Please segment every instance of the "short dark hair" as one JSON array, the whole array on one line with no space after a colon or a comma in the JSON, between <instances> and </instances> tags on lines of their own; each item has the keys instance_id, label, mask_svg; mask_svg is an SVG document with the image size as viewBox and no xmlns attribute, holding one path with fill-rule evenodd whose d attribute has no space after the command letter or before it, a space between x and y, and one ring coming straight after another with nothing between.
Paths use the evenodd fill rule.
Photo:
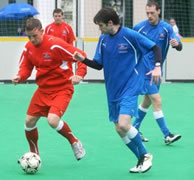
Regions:
<instances>
[{"instance_id":1,"label":"short dark hair","mask_svg":"<svg viewBox=\"0 0 194 180\"><path fill-rule=\"evenodd\" d=\"M157 10L161 9L160 4L157 2L153 0L148 0L147 4L145 5L149 7L154 6L156 7L156 11Z\"/></svg>"},{"instance_id":2,"label":"short dark hair","mask_svg":"<svg viewBox=\"0 0 194 180\"><path fill-rule=\"evenodd\" d=\"M110 8L102 8L102 9L98 11L98 12L95 16L93 20L95 24L97 24L101 22L105 23L106 25L110 20L114 23L113 24L117 25L120 24L120 20L118 15L114 9Z\"/></svg>"},{"instance_id":3,"label":"short dark hair","mask_svg":"<svg viewBox=\"0 0 194 180\"><path fill-rule=\"evenodd\" d=\"M31 31L36 28L36 29L40 29L38 30L42 29L42 25L39 19L34 18L30 18L26 20L25 26L25 30L27 31Z\"/></svg>"},{"instance_id":4,"label":"short dark hair","mask_svg":"<svg viewBox=\"0 0 194 180\"><path fill-rule=\"evenodd\" d=\"M169 21L172 20L176 21L174 17L170 17L169 20Z\"/></svg>"},{"instance_id":5,"label":"short dark hair","mask_svg":"<svg viewBox=\"0 0 194 180\"><path fill-rule=\"evenodd\" d=\"M61 13L63 15L64 14L62 10L62 9L57 8L53 10L53 15L56 13Z\"/></svg>"}]
</instances>

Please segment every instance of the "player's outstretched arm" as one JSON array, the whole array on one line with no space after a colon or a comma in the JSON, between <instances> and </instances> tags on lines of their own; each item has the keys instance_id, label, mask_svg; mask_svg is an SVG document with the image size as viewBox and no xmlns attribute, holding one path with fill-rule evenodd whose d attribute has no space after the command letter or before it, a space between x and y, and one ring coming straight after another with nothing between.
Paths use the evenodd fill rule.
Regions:
<instances>
[{"instance_id":1,"label":"player's outstretched arm","mask_svg":"<svg viewBox=\"0 0 194 180\"><path fill-rule=\"evenodd\" d=\"M83 62L83 63L92 68L98 70L100 70L104 67L102 65L98 63L94 60L89 60L91 59L86 58L78 52L75 52L73 55L73 57L75 60Z\"/></svg>"},{"instance_id":2,"label":"player's outstretched arm","mask_svg":"<svg viewBox=\"0 0 194 180\"><path fill-rule=\"evenodd\" d=\"M85 58L82 54L77 51L75 51L73 55L73 59L76 59L74 60L82 62L86 59Z\"/></svg>"}]
</instances>

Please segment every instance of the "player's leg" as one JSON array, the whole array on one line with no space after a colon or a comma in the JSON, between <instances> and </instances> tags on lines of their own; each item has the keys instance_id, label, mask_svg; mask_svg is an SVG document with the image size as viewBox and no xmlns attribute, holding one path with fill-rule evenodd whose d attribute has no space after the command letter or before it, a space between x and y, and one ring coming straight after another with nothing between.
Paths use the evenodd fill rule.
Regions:
<instances>
[{"instance_id":1,"label":"player's leg","mask_svg":"<svg viewBox=\"0 0 194 180\"><path fill-rule=\"evenodd\" d=\"M125 135L123 138L121 135L121 137L123 141L126 145L134 154L137 158L138 159L140 159L139 152L137 147L135 143L129 139L131 138L128 137L128 135Z\"/></svg>"},{"instance_id":2,"label":"player's leg","mask_svg":"<svg viewBox=\"0 0 194 180\"><path fill-rule=\"evenodd\" d=\"M51 127L55 129L56 129L56 131L67 139L71 145L76 142L78 142L78 140L73 134L69 126L66 122L62 121L60 117L57 115L53 113L49 113L47 119L48 117L48 122Z\"/></svg>"},{"instance_id":3,"label":"player's leg","mask_svg":"<svg viewBox=\"0 0 194 180\"><path fill-rule=\"evenodd\" d=\"M161 97L159 93L155 94L149 95L150 98L153 106L153 114L155 119L157 123L160 128L160 129L163 134L165 139L165 143L167 144L171 144L171 143L176 141L181 138L181 135L175 135L171 133L170 132L168 127L167 126L163 113L161 108L162 102Z\"/></svg>"},{"instance_id":4,"label":"player's leg","mask_svg":"<svg viewBox=\"0 0 194 180\"><path fill-rule=\"evenodd\" d=\"M135 127L131 126L131 117L135 116L136 114L137 100L137 96L134 96L130 97L126 97L124 98L119 102L110 110L111 114L111 119L115 124L116 130L119 135L136 156L138 159L138 164L136 167L136 172L145 172L151 168L152 164L151 159L148 160L146 157L148 154L146 149L142 142L141 138L139 134L139 133ZM109 107L110 109L110 105L109 103ZM129 145L131 144L132 146Z\"/></svg>"},{"instance_id":5,"label":"player's leg","mask_svg":"<svg viewBox=\"0 0 194 180\"><path fill-rule=\"evenodd\" d=\"M145 95L143 96L143 100L141 104L139 106L137 114L138 112L138 114L134 122L133 121L133 126L139 131L141 124L149 109L149 107L151 104L151 102L149 96ZM148 142L149 140L143 136L143 135L140 131L140 135L143 142Z\"/></svg>"},{"instance_id":6,"label":"player's leg","mask_svg":"<svg viewBox=\"0 0 194 180\"><path fill-rule=\"evenodd\" d=\"M26 137L30 146L30 151L35 153L39 154L38 143L38 130L36 126L37 122L39 119L44 113L41 112L43 112L48 109L46 108L42 105L42 101L40 101L40 97L41 95L39 91L40 90L36 90L32 98L29 106L27 111L27 115L25 125L25 131Z\"/></svg>"},{"instance_id":7,"label":"player's leg","mask_svg":"<svg viewBox=\"0 0 194 180\"><path fill-rule=\"evenodd\" d=\"M161 109L161 97L159 93L155 94L149 95L150 98L153 106L153 113L154 117L164 136L164 137L168 136L169 132L169 130L165 121L165 119L163 113Z\"/></svg>"},{"instance_id":8,"label":"player's leg","mask_svg":"<svg viewBox=\"0 0 194 180\"><path fill-rule=\"evenodd\" d=\"M136 145L133 141L132 142L125 131L123 134L120 134L119 129L118 121L120 110L120 106L119 102L110 102L108 103L109 113L109 120L115 124L115 129L119 135L122 139L125 144L134 154L137 158L138 160L139 158L139 153Z\"/></svg>"},{"instance_id":9,"label":"player's leg","mask_svg":"<svg viewBox=\"0 0 194 180\"><path fill-rule=\"evenodd\" d=\"M142 102L139 106L138 111L138 115L133 124L134 128L135 127L138 131L140 127L143 120L145 116L148 111L148 109L151 104L151 102L149 96L145 95L143 96L143 100Z\"/></svg>"},{"instance_id":10,"label":"player's leg","mask_svg":"<svg viewBox=\"0 0 194 180\"><path fill-rule=\"evenodd\" d=\"M124 123L123 121L123 125L126 127L122 128L125 130L122 130L121 123L116 123L115 121L115 128L117 132L122 139L123 141L127 146L134 154L137 158L137 159L141 159L140 158L139 152L137 146L134 141L132 141L129 137L127 133L130 128L130 124L128 122Z\"/></svg>"},{"instance_id":11,"label":"player's leg","mask_svg":"<svg viewBox=\"0 0 194 180\"><path fill-rule=\"evenodd\" d=\"M145 147L142 142L141 138L136 128L130 125L130 121L131 117L129 115L122 114L119 116L119 120L118 123L114 124L116 125L116 130L121 137L123 140L123 138L128 139L125 137L128 137L129 138L131 142L130 141L127 145L132 151L135 154L138 159L137 165L135 167L130 169L130 172L134 173L145 172L149 170L152 166L152 156L148 154L148 153ZM133 145L131 148L130 143L134 143L131 145Z\"/></svg>"},{"instance_id":12,"label":"player's leg","mask_svg":"<svg viewBox=\"0 0 194 180\"><path fill-rule=\"evenodd\" d=\"M74 92L66 90L68 91L63 91L58 93L52 101L52 105L50 108L48 116L48 122L51 127L55 129L56 129L56 131L68 140L71 145L72 148L76 158L78 160L82 159L85 155L85 149L84 149L82 144L74 135L72 131L67 123L61 120L61 116L63 115L66 110L71 99L72 95L72 93Z\"/></svg>"},{"instance_id":13,"label":"player's leg","mask_svg":"<svg viewBox=\"0 0 194 180\"><path fill-rule=\"evenodd\" d=\"M38 122L39 117L38 117L27 115L26 119L25 128L25 134L30 147L30 151L35 153L39 155L38 142L38 131L36 126L37 120Z\"/></svg>"},{"instance_id":14,"label":"player's leg","mask_svg":"<svg viewBox=\"0 0 194 180\"><path fill-rule=\"evenodd\" d=\"M149 106L151 105L151 101L148 95L149 94L155 94L153 93L158 92L158 87L154 82L151 86L150 83L150 79L146 79L144 83L144 90L143 94L144 92L143 100L141 104L138 109L138 115L135 120L133 124L133 126L137 128L139 130L140 127L143 120L146 115L146 114L148 111Z\"/></svg>"},{"instance_id":15,"label":"player's leg","mask_svg":"<svg viewBox=\"0 0 194 180\"><path fill-rule=\"evenodd\" d=\"M51 113L49 113L48 116L48 122L51 127L55 129L56 129L56 131L68 140L71 145L72 148L75 156L77 160L78 160L82 159L85 155L85 149L84 149L82 144L73 134L70 128L66 122L62 121L58 115Z\"/></svg>"},{"instance_id":16,"label":"player's leg","mask_svg":"<svg viewBox=\"0 0 194 180\"><path fill-rule=\"evenodd\" d=\"M150 84L150 80L149 78L145 80L144 85L144 94L145 94L143 98L143 100L138 110L138 115L133 125L139 130L141 124L147 112L149 107L152 103L150 98L149 96L150 94L154 94L158 93L159 90L159 86L161 85L157 85L153 82L151 86ZM147 138L143 137L143 136L141 133L142 141L147 142L148 140Z\"/></svg>"},{"instance_id":17,"label":"player's leg","mask_svg":"<svg viewBox=\"0 0 194 180\"><path fill-rule=\"evenodd\" d=\"M132 126L131 127L130 120L131 122L131 117L129 115L121 114L120 114L118 123L115 123L116 127L116 130L119 135L123 138L129 137L128 138L134 143L134 146L136 146L138 154L134 154L138 157L138 160L140 156L144 154L147 154L147 150L146 150L144 145L143 144L140 136L136 128Z\"/></svg>"}]
</instances>

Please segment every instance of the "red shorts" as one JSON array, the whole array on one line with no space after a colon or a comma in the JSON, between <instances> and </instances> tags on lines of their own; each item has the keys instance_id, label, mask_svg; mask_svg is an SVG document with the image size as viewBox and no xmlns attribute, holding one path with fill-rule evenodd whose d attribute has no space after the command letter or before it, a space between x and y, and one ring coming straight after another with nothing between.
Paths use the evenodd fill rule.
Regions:
<instances>
[{"instance_id":1,"label":"red shorts","mask_svg":"<svg viewBox=\"0 0 194 180\"><path fill-rule=\"evenodd\" d=\"M67 89L54 92L43 92L38 89L37 89L34 94L32 98L29 106L27 112L28 115L38 117L43 116L47 117L48 115L48 113L53 113L59 116L60 117L63 115L66 110L71 99L73 94L73 90L71 89Z\"/></svg>"}]
</instances>

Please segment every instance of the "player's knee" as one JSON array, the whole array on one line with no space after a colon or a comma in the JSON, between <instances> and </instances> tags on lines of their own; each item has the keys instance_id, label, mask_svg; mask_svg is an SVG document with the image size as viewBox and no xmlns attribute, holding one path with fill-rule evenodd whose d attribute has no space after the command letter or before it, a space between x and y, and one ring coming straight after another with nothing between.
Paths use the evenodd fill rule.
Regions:
<instances>
[{"instance_id":1,"label":"player's knee","mask_svg":"<svg viewBox=\"0 0 194 180\"><path fill-rule=\"evenodd\" d=\"M31 116L27 116L25 121L26 127L30 127L30 128L35 126L39 118L37 117Z\"/></svg>"},{"instance_id":2,"label":"player's knee","mask_svg":"<svg viewBox=\"0 0 194 180\"><path fill-rule=\"evenodd\" d=\"M162 103L161 98L157 98L154 104L156 105L154 106L161 107Z\"/></svg>"},{"instance_id":3,"label":"player's knee","mask_svg":"<svg viewBox=\"0 0 194 180\"><path fill-rule=\"evenodd\" d=\"M161 108L162 102L161 97L159 96L156 97L158 98L154 98L152 103L153 103L154 108Z\"/></svg>"},{"instance_id":4,"label":"player's knee","mask_svg":"<svg viewBox=\"0 0 194 180\"><path fill-rule=\"evenodd\" d=\"M55 119L50 119L52 118L48 119L48 123L52 128L56 128L57 126L54 120Z\"/></svg>"},{"instance_id":5,"label":"player's knee","mask_svg":"<svg viewBox=\"0 0 194 180\"><path fill-rule=\"evenodd\" d=\"M48 123L52 128L56 128L57 127L59 122L59 118L58 117L54 115L53 117L53 115L49 115L48 118Z\"/></svg>"},{"instance_id":6,"label":"player's knee","mask_svg":"<svg viewBox=\"0 0 194 180\"><path fill-rule=\"evenodd\" d=\"M142 104L140 106L143 108L148 109L150 107L151 103L151 101L149 97L147 96L145 96L143 102L142 100Z\"/></svg>"},{"instance_id":7,"label":"player's knee","mask_svg":"<svg viewBox=\"0 0 194 180\"><path fill-rule=\"evenodd\" d=\"M127 127L129 126L124 123L118 123L116 127L117 134L118 133L121 135L125 134L128 130L130 127Z\"/></svg>"},{"instance_id":8,"label":"player's knee","mask_svg":"<svg viewBox=\"0 0 194 180\"><path fill-rule=\"evenodd\" d=\"M116 125L115 129L119 135L121 133L121 129L117 126Z\"/></svg>"}]
</instances>

